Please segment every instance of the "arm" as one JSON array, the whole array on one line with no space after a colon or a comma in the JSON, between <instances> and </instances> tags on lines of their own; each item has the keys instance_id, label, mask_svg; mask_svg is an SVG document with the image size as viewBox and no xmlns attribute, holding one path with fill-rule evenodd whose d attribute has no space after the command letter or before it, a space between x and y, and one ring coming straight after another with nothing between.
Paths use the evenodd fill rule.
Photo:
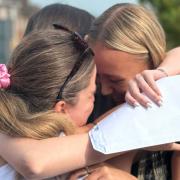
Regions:
<instances>
[{"instance_id":1,"label":"arm","mask_svg":"<svg viewBox=\"0 0 180 180\"><path fill-rule=\"evenodd\" d=\"M4 135L0 133L0 140L1 144L0 151L0 156L10 164L21 174L25 177L29 179L39 178L50 177L58 175L93 164L103 161L112 157L116 156L115 154L111 155L104 155L98 152L93 150L87 133L95 124L89 124L83 129L78 130L76 135L67 136L63 137L58 137L41 140L36 140L25 138L14 138ZM117 106L100 117L96 122L98 122L117 108ZM122 154L121 152L117 154Z\"/></svg>"},{"instance_id":2,"label":"arm","mask_svg":"<svg viewBox=\"0 0 180 180\"><path fill-rule=\"evenodd\" d=\"M139 74L133 79L129 82L129 86L128 90L126 94L126 101L131 105L136 105L140 104L146 107L150 101L140 92L142 91L151 99L159 105L161 105L162 101L161 93L156 84L155 81L164 77L169 76L180 74L180 47L178 47L168 52L164 60L157 69L153 70L146 70ZM162 69L166 72L164 74L162 71L158 70L158 68Z\"/></svg>"},{"instance_id":3,"label":"arm","mask_svg":"<svg viewBox=\"0 0 180 180\"><path fill-rule=\"evenodd\" d=\"M161 68L165 69L165 70L168 74L170 76L180 74L180 47L178 47L168 52L165 59L164 60L160 65L159 68Z\"/></svg>"},{"instance_id":4,"label":"arm","mask_svg":"<svg viewBox=\"0 0 180 180\"><path fill-rule=\"evenodd\" d=\"M173 153L172 162L172 180L179 180L180 178L180 152L175 152Z\"/></svg>"},{"instance_id":5,"label":"arm","mask_svg":"<svg viewBox=\"0 0 180 180\"><path fill-rule=\"evenodd\" d=\"M99 162L103 161L113 156L106 156L93 150L89 139L88 134L85 134L69 136L59 138L59 137L42 140L38 140L19 138L13 138L0 134L0 140L1 144L0 153L3 158L19 172L28 179L44 178L53 176L71 171L77 169L84 167L84 166L93 164Z\"/></svg>"}]
</instances>

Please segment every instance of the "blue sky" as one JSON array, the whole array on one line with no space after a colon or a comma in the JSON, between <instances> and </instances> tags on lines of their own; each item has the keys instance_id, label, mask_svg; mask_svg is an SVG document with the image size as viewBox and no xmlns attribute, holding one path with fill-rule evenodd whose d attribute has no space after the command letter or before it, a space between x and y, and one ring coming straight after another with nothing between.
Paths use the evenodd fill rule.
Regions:
<instances>
[{"instance_id":1,"label":"blue sky","mask_svg":"<svg viewBox=\"0 0 180 180\"><path fill-rule=\"evenodd\" d=\"M88 11L94 15L96 16L100 14L106 9L114 4L119 3L128 2L133 3L137 3L137 0L29 0L34 4L36 4L40 6L41 7L43 7L49 4L56 3L58 2L59 3L67 4L78 7L84 9Z\"/></svg>"}]
</instances>

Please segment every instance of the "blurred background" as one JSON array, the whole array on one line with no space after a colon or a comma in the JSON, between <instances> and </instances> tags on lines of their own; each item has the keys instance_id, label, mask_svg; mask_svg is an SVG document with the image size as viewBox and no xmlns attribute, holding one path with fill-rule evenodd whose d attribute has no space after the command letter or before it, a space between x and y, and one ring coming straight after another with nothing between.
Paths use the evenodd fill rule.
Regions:
<instances>
[{"instance_id":1,"label":"blurred background","mask_svg":"<svg viewBox=\"0 0 180 180\"><path fill-rule=\"evenodd\" d=\"M122 0L124 1L118 0L60 0L0 0L0 63L6 63L12 51L17 45L22 38L27 22L27 21L30 16L41 8L49 4L56 3L60 3L67 4L81 8L86 10L96 16L100 15L104 10L117 3L126 2L139 4L140 3L154 10L158 17L166 33L168 46L168 49L179 46L180 44L180 0Z\"/></svg>"}]
</instances>

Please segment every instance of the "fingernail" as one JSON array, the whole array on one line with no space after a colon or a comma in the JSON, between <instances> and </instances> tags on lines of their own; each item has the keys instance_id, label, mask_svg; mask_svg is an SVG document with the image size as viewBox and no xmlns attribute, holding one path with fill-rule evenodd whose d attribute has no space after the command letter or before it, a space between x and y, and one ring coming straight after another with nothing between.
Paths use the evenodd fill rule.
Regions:
<instances>
[{"instance_id":1,"label":"fingernail","mask_svg":"<svg viewBox=\"0 0 180 180\"><path fill-rule=\"evenodd\" d=\"M162 102L163 97L161 96L159 96L159 100L161 100Z\"/></svg>"},{"instance_id":2,"label":"fingernail","mask_svg":"<svg viewBox=\"0 0 180 180\"><path fill-rule=\"evenodd\" d=\"M141 105L137 102L134 102L134 107L137 107Z\"/></svg>"},{"instance_id":3,"label":"fingernail","mask_svg":"<svg viewBox=\"0 0 180 180\"><path fill-rule=\"evenodd\" d=\"M152 108L152 105L149 101L146 105L147 108Z\"/></svg>"},{"instance_id":4,"label":"fingernail","mask_svg":"<svg viewBox=\"0 0 180 180\"><path fill-rule=\"evenodd\" d=\"M163 104L162 98L161 100L160 100L156 103L160 106L164 105Z\"/></svg>"}]
</instances>

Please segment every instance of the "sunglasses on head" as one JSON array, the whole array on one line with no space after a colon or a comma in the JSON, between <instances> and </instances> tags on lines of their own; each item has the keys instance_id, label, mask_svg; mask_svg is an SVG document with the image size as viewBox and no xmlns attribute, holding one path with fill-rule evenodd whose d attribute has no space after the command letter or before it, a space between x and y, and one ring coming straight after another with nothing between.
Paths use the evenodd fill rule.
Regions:
<instances>
[{"instance_id":1,"label":"sunglasses on head","mask_svg":"<svg viewBox=\"0 0 180 180\"><path fill-rule=\"evenodd\" d=\"M54 28L57 29L62 30L68 32L72 35L72 39L77 49L81 51L82 52L80 56L72 69L70 73L67 77L65 81L62 86L61 86L58 94L56 98L56 101L59 101L63 99L62 96L63 91L65 87L68 83L74 76L80 68L84 60L90 55L90 56L94 56L94 54L92 50L88 45L87 43L78 32L74 32L70 30L66 27L63 26L59 24L53 24Z\"/></svg>"}]
</instances>

